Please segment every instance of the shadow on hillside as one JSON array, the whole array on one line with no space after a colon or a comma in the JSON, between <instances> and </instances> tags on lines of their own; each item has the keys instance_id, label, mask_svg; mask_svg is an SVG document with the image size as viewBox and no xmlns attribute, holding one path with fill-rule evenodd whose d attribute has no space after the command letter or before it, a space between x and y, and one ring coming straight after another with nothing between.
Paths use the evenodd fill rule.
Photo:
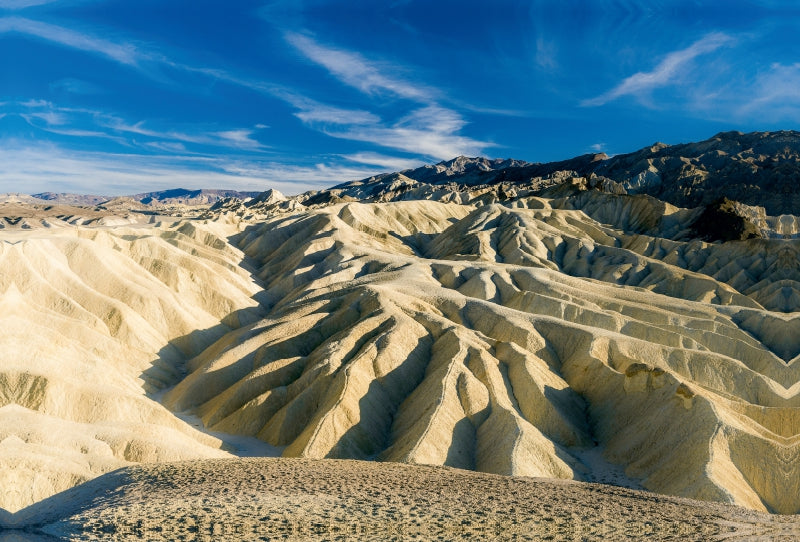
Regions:
<instances>
[{"instance_id":1,"label":"shadow on hillside","mask_svg":"<svg viewBox=\"0 0 800 542\"><path fill-rule=\"evenodd\" d=\"M258 305L241 309L232 312L222 318L217 325L204 329L195 330L185 335L174 338L158 352L150 368L142 372L141 377L152 389L148 389L148 396L154 399L167 389L176 386L187 374L187 363L200 354L228 333L258 321L266 315L267 311L265 305L268 298L264 284L257 275L258 262L244 255L238 266L248 272L250 280L259 287L259 291L251 297ZM253 226L249 226L244 231L231 236L226 239L229 246L238 248L239 242Z\"/></svg>"},{"instance_id":2,"label":"shadow on hillside","mask_svg":"<svg viewBox=\"0 0 800 542\"><path fill-rule=\"evenodd\" d=\"M205 329L195 330L185 335L174 338L158 352L150 367L141 373L140 377L145 383L145 387L148 397L162 405L174 415L193 429L219 439L223 442L222 449L240 457L264 456L269 457L279 456L281 450L255 438L211 431L205 428L201 420L189 412L176 412L162 404L163 396L191 373L190 362L228 334L258 322L268 314L268 295L262 280L257 276L258 262L244 254L238 266L248 272L250 280L259 287L259 291L251 297L258 305L234 311L225 316L214 326ZM244 238L250 230L259 226L254 225L226 239L230 246L238 248L240 239Z\"/></svg>"},{"instance_id":3,"label":"shadow on hillside","mask_svg":"<svg viewBox=\"0 0 800 542\"><path fill-rule=\"evenodd\" d=\"M55 540L56 538L38 532L39 527L61 520L89 509L96 505L96 501L110 495L117 488L131 481L123 469L118 469L51 496L35 503L13 514L6 512L3 516L0 525L0 542L12 542L17 536L21 540L31 540L40 541Z\"/></svg>"}]
</instances>

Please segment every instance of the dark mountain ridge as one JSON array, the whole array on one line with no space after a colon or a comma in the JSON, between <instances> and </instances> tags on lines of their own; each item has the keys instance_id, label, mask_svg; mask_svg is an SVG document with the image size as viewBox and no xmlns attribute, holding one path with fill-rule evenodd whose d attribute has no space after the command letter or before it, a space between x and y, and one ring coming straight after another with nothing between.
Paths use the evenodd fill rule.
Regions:
<instances>
[{"instance_id":1,"label":"dark mountain ridge","mask_svg":"<svg viewBox=\"0 0 800 542\"><path fill-rule=\"evenodd\" d=\"M745 133L732 131L720 133L704 141L673 145L657 143L634 152L610 157L604 154L589 154L557 162L533 163L510 159L495 159L459 157L433 165L380 175L335 186L330 191L338 197L354 197L358 199L377 197L391 185L397 186L398 179L405 180L406 184L424 183L435 186L450 185L457 187L489 186L504 183L513 185L526 184L551 178L588 177L595 175L615 181L629 194L646 194L681 207L689 208L710 205L724 197L752 206L764 207L767 215L800 214L800 132L790 131Z\"/></svg>"}]
</instances>

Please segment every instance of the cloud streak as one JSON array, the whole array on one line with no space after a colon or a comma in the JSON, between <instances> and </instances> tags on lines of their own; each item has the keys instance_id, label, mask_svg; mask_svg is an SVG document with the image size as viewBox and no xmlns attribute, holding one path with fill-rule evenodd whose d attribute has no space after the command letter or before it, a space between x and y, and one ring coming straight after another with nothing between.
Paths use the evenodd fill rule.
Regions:
<instances>
[{"instance_id":1,"label":"cloud streak","mask_svg":"<svg viewBox=\"0 0 800 542\"><path fill-rule=\"evenodd\" d=\"M407 99L422 101L430 101L434 99L435 92L422 86L385 75L386 70L397 71L398 67L369 61L360 54L340 49L322 46L307 36L296 33L286 33L286 41L304 54L308 59L326 68L329 73L345 84L358 89L367 94L388 94Z\"/></svg>"},{"instance_id":2,"label":"cloud streak","mask_svg":"<svg viewBox=\"0 0 800 542\"><path fill-rule=\"evenodd\" d=\"M196 129L184 132L173 130L159 130L146 127L144 121L133 123L126 121L118 116L90 109L59 107L47 101L33 100L17 105L25 111L18 113L30 126L56 134L75 137L96 137L110 139L127 146L135 146L135 142L122 136L136 135L157 140L144 143L164 150L175 148L185 152L184 143L215 147L231 148L249 151L261 151L268 148L253 137L255 129L245 128L238 128L223 130Z\"/></svg>"},{"instance_id":3,"label":"cloud streak","mask_svg":"<svg viewBox=\"0 0 800 542\"><path fill-rule=\"evenodd\" d=\"M695 58L715 51L720 48L733 42L733 38L723 33L712 33L695 42L687 48L669 53L657 64L653 70L646 72L638 72L626 78L614 88L594 98L582 101L581 105L587 107L601 106L624 96L635 96L640 98L656 89L678 83L683 77L688 66Z\"/></svg>"},{"instance_id":4,"label":"cloud streak","mask_svg":"<svg viewBox=\"0 0 800 542\"><path fill-rule=\"evenodd\" d=\"M19 17L2 17L0 21L0 34L15 32L43 39L68 47L104 56L121 64L138 68L148 61L217 79L280 99L296 108L295 116L305 124L332 137L376 144L382 146L442 159L465 153L476 154L489 144L456 134L467 123L456 113L432 102L437 91L386 75L382 70L403 71L396 67L371 62L358 54L339 49L327 48L300 34L289 34L287 40L312 61L322 66L343 83L370 95L387 94L418 103L410 117L387 125L378 114L364 110L355 110L324 103L275 85L241 78L222 70L190 66L175 62L160 54L145 51L131 44L111 42L62 27ZM131 124L112 117L97 116L98 124L117 133L126 133L167 140L159 145L163 149L171 148L169 142L177 142L223 146L254 150L263 146L251 137L252 133L242 129L195 135L173 131L158 132L139 123ZM66 122L56 118L57 112L37 112L26 119L30 122L36 117L45 122L40 128L63 135L99 137L100 133L84 130L57 128Z\"/></svg>"},{"instance_id":5,"label":"cloud streak","mask_svg":"<svg viewBox=\"0 0 800 542\"><path fill-rule=\"evenodd\" d=\"M0 9L11 10L20 10L25 9L31 7L53 3L58 0L0 0Z\"/></svg>"},{"instance_id":6,"label":"cloud streak","mask_svg":"<svg viewBox=\"0 0 800 542\"><path fill-rule=\"evenodd\" d=\"M458 135L459 130L465 125L465 121L456 113L448 109L435 106L427 106L413 111L407 116L388 126L380 124L364 126L352 126L344 130L326 129L325 133L333 137L363 142L374 142L382 146L420 155L429 156L438 159L448 159L460 155L479 155L485 148L493 146L491 142L480 141L464 136Z\"/></svg>"},{"instance_id":7,"label":"cloud streak","mask_svg":"<svg viewBox=\"0 0 800 542\"><path fill-rule=\"evenodd\" d=\"M154 156L146 155L67 151L55 145L40 145L33 147L26 143L5 141L0 150L0 192L21 192L33 193L45 191L91 193L113 196L179 187L188 188L223 188L259 191L274 188L291 195L373 175L382 172L374 168L355 168L344 165L319 163L307 166L288 165L278 162L245 161L214 157L180 156Z\"/></svg>"},{"instance_id":8,"label":"cloud streak","mask_svg":"<svg viewBox=\"0 0 800 542\"><path fill-rule=\"evenodd\" d=\"M283 89L274 89L271 94L296 108L295 116L307 124L316 123L342 125L374 124L380 121L379 117L371 112L337 107L322 103L294 92Z\"/></svg>"},{"instance_id":9,"label":"cloud streak","mask_svg":"<svg viewBox=\"0 0 800 542\"><path fill-rule=\"evenodd\" d=\"M448 159L461 154L481 154L485 148L493 146L491 142L481 141L459 134L467 123L460 113L440 104L441 91L388 75L386 71L402 73L408 71L400 66L374 62L357 53L322 45L303 34L287 33L286 41L313 62L321 66L343 84L356 89L370 97L386 95L408 101L407 114L399 119L387 122L378 114L368 111L346 111L306 98L294 95L284 99L300 110L295 115L308 125L332 137L371 144L437 159Z\"/></svg>"},{"instance_id":10,"label":"cloud streak","mask_svg":"<svg viewBox=\"0 0 800 542\"><path fill-rule=\"evenodd\" d=\"M153 58L144 53L132 44L121 44L94 37L60 26L15 16L0 17L0 34L13 33L18 33L38 38L72 48L105 56L124 65L135 66L143 60L152 60Z\"/></svg>"},{"instance_id":11,"label":"cloud streak","mask_svg":"<svg viewBox=\"0 0 800 542\"><path fill-rule=\"evenodd\" d=\"M343 158L349 161L357 163L377 166L392 171L400 171L420 167L426 163L420 160L403 158L370 152L360 152L354 154L342 155Z\"/></svg>"},{"instance_id":12,"label":"cloud streak","mask_svg":"<svg viewBox=\"0 0 800 542\"><path fill-rule=\"evenodd\" d=\"M800 95L797 90L800 86L800 63L787 64L773 63L765 70L755 75L751 81L742 87L737 88L736 95L729 98L730 102L734 104L734 116L745 119L756 118L762 121L777 122L775 121L800 122Z\"/></svg>"}]
</instances>

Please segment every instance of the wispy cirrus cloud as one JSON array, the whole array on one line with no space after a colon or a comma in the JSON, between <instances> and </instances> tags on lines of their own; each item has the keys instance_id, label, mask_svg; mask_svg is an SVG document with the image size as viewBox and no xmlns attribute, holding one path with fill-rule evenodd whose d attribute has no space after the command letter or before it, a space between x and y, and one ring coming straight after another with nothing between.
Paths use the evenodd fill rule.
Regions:
<instances>
[{"instance_id":1,"label":"wispy cirrus cloud","mask_svg":"<svg viewBox=\"0 0 800 542\"><path fill-rule=\"evenodd\" d=\"M409 126L382 127L381 117L373 112L340 107L315 100L289 89L261 81L249 80L219 69L191 66L173 61L159 53L144 50L132 44L113 42L59 26L19 17L2 17L0 21L0 33L16 32L40 38L68 47L101 55L127 66L138 67L145 63L152 62L217 79L280 99L297 109L295 114L302 122L334 137L362 141L367 141L440 158L452 157L444 149L460 148L468 139L454 136L445 146L447 136L441 128L454 124L419 123L419 130ZM292 34L289 41L312 60L322 65L345 83L368 93L384 92L408 99L428 101L435 93L407 82L384 75L378 63L371 63L358 54L336 49L326 48L299 34ZM159 146L165 149L175 142L229 146L256 149L262 145L251 137L252 132L241 130L202 134L181 133L173 130L159 132L142 123L127 123L117 118L96 115L96 123L115 132L122 132L163 139ZM30 112L26 118L31 123L35 118L45 122L37 127L63 135L99 137L104 134L94 131L58 128L64 124L63 112L50 111ZM330 129L331 125L352 127L360 126L366 129ZM434 146L428 147L413 142L437 141ZM432 134L422 133L430 128L434 130ZM467 145L470 150L482 145Z\"/></svg>"},{"instance_id":2,"label":"wispy cirrus cloud","mask_svg":"<svg viewBox=\"0 0 800 542\"><path fill-rule=\"evenodd\" d=\"M460 132L468 124L460 113L440 104L443 93L432 87L396 74L409 73L404 67L385 62L375 62L358 53L323 45L303 34L289 33L285 39L309 60L325 69L341 83L374 98L391 97L408 103L403 116L395 119L379 112L381 104L376 104L373 110L348 108L314 99L292 89L266 82L242 77L225 70L179 63L160 53L132 43L112 41L65 27L21 17L0 17L0 33L19 33L104 57L120 64L148 72L147 66L158 65L223 81L279 99L295 108L294 115L307 126L331 137L362 142L427 157L446 159L459 154L480 154L493 143L469 138ZM163 130L153 127L151 122L127 122L114 116L93 112L51 108L47 110L26 112L24 117L30 124L52 133L69 136L120 138L131 134L152 139L139 144L162 150L184 150L189 145L210 145L254 151L265 148L255 137L252 128L238 128L215 131L185 132L172 129ZM73 125L65 113L72 115L81 113L92 118L92 126ZM71 89L76 86L68 82L65 87Z\"/></svg>"},{"instance_id":3,"label":"wispy cirrus cloud","mask_svg":"<svg viewBox=\"0 0 800 542\"><path fill-rule=\"evenodd\" d=\"M116 117L108 117L100 122L100 124L116 132L134 134L167 141L204 145L228 147L251 150L265 149L267 147L251 137L255 131L251 129L242 129L215 131L207 131L199 130L191 132L183 132L172 130L158 130L145 127L146 122L142 121L132 124Z\"/></svg>"},{"instance_id":4,"label":"wispy cirrus cloud","mask_svg":"<svg viewBox=\"0 0 800 542\"><path fill-rule=\"evenodd\" d=\"M192 65L175 61L162 53L130 42L108 40L89 33L70 28L19 16L0 17L0 34L16 33L36 38L69 48L97 55L122 65L146 71L147 66L160 66L223 81L260 92L269 93L275 88L267 83L242 78L221 69ZM74 80L66 79L66 89L73 92L86 93L97 93L97 87L84 85Z\"/></svg>"},{"instance_id":5,"label":"wispy cirrus cloud","mask_svg":"<svg viewBox=\"0 0 800 542\"><path fill-rule=\"evenodd\" d=\"M111 196L178 187L189 188L226 188L244 190L263 190L273 187L289 195L326 187L334 184L370 176L382 172L375 168L354 168L346 165L319 163L303 166L271 162L237 160L221 157L154 155L69 151L51 143L31 146L29 142L6 141L0 149L0 192L18 192L33 193L45 191L91 193Z\"/></svg>"},{"instance_id":6,"label":"wispy cirrus cloud","mask_svg":"<svg viewBox=\"0 0 800 542\"><path fill-rule=\"evenodd\" d=\"M748 117L757 114L761 119L778 120L784 119L794 121L800 121L800 95L797 90L800 86L800 63L787 64L773 63L768 69L758 74L747 91L742 93L745 98L744 102L737 111L737 115Z\"/></svg>"},{"instance_id":7,"label":"wispy cirrus cloud","mask_svg":"<svg viewBox=\"0 0 800 542\"><path fill-rule=\"evenodd\" d=\"M396 122L386 125L381 124L361 126L352 126L342 130L326 129L325 133L333 137L364 142L375 142L382 146L420 155L434 157L438 159L448 159L462 154L469 155L481 154L485 148L493 146L490 142L480 141L464 136L458 135L458 131L467 123L454 111L436 106L427 106L413 111Z\"/></svg>"},{"instance_id":8,"label":"wispy cirrus cloud","mask_svg":"<svg viewBox=\"0 0 800 542\"><path fill-rule=\"evenodd\" d=\"M535 46L534 61L539 68L548 71L552 71L558 67L557 54L557 47L554 41L545 39L542 35L538 35Z\"/></svg>"},{"instance_id":9,"label":"wispy cirrus cloud","mask_svg":"<svg viewBox=\"0 0 800 542\"><path fill-rule=\"evenodd\" d=\"M441 104L443 93L429 86L386 74L409 72L405 67L371 61L361 54L321 44L304 34L286 33L286 40L307 58L322 67L343 84L356 89L370 97L386 95L409 102L403 117L388 122L378 113L361 111L349 115L335 107L305 98L314 108L305 108L305 102L286 100L300 110L295 115L307 124L332 137L368 143L422 156L445 159L461 154L480 154L493 143L477 140L459 133L468 124L460 113ZM337 114L328 115L330 107ZM380 109L380 103L374 107Z\"/></svg>"},{"instance_id":10,"label":"wispy cirrus cloud","mask_svg":"<svg viewBox=\"0 0 800 542\"><path fill-rule=\"evenodd\" d=\"M20 10L31 7L53 3L57 2L59 0L0 0L0 9L9 10Z\"/></svg>"},{"instance_id":11,"label":"wispy cirrus cloud","mask_svg":"<svg viewBox=\"0 0 800 542\"><path fill-rule=\"evenodd\" d=\"M371 112L338 107L322 103L286 89L276 88L271 91L271 94L296 108L295 116L307 123L315 123L345 125L373 124L379 122L380 118Z\"/></svg>"},{"instance_id":12,"label":"wispy cirrus cloud","mask_svg":"<svg viewBox=\"0 0 800 542\"><path fill-rule=\"evenodd\" d=\"M412 159L386 155L372 152L360 152L352 154L342 155L342 157L351 162L377 166L393 171L400 171L420 167L426 163L417 159Z\"/></svg>"},{"instance_id":13,"label":"wispy cirrus cloud","mask_svg":"<svg viewBox=\"0 0 800 542\"><path fill-rule=\"evenodd\" d=\"M142 51L132 44L124 43L118 43L95 37L64 27L22 17L10 16L8 17L0 17L0 34L11 33L18 33L38 38L72 48L105 56L124 65L134 66L145 60L153 60L153 57Z\"/></svg>"},{"instance_id":14,"label":"wispy cirrus cloud","mask_svg":"<svg viewBox=\"0 0 800 542\"><path fill-rule=\"evenodd\" d=\"M74 78L63 78L50 84L50 89L56 91L61 91L79 95L93 95L103 93L103 89L97 85L86 81Z\"/></svg>"},{"instance_id":15,"label":"wispy cirrus cloud","mask_svg":"<svg viewBox=\"0 0 800 542\"><path fill-rule=\"evenodd\" d=\"M130 122L115 115L96 110L81 108L60 107L50 102L41 100L31 100L17 104L21 111L17 113L32 126L56 134L77 137L93 137L111 139L126 146L136 146L136 142L124 137L132 135L143 136L154 141L143 141L144 145L165 150L175 148L182 152L186 150L185 143L205 146L231 148L250 151L260 151L268 148L253 137L256 131L264 128L239 128L218 130L196 127L192 130L182 131L171 129L161 130L148 127L146 121Z\"/></svg>"},{"instance_id":16,"label":"wispy cirrus cloud","mask_svg":"<svg viewBox=\"0 0 800 542\"><path fill-rule=\"evenodd\" d=\"M644 97L655 89L679 83L684 77L691 62L699 56L713 52L722 47L735 42L734 38L726 34L717 32L709 34L686 48L667 54L651 71L643 72L638 72L626 78L614 88L594 98L588 99L581 102L582 106L591 107L600 106L624 96Z\"/></svg>"},{"instance_id":17,"label":"wispy cirrus cloud","mask_svg":"<svg viewBox=\"0 0 800 542\"><path fill-rule=\"evenodd\" d=\"M370 61L358 53L321 45L309 37L301 34L291 32L286 34L286 41L296 48L310 60L324 67L334 76L342 82L367 94L374 94L385 93L412 100L429 101L434 99L435 92L431 89L419 85L412 82L386 75L385 71L398 71L398 66Z\"/></svg>"}]
</instances>

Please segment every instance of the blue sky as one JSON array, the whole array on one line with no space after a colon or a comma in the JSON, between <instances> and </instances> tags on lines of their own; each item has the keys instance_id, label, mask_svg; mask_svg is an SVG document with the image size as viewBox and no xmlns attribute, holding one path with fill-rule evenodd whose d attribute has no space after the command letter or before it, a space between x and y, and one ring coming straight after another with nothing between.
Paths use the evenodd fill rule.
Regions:
<instances>
[{"instance_id":1,"label":"blue sky","mask_svg":"<svg viewBox=\"0 0 800 542\"><path fill-rule=\"evenodd\" d=\"M744 0L721 2L650 0L545 1L397 0L391 1L257 0L0 0L0 192L67 192L122 194L177 187L261 190L272 187L289 194L459 156L513 157L538 162L564 159L587 152L626 153L658 141L677 143L704 139L724 130L757 131L796 128L800 115L800 10L791 2Z\"/></svg>"}]
</instances>

